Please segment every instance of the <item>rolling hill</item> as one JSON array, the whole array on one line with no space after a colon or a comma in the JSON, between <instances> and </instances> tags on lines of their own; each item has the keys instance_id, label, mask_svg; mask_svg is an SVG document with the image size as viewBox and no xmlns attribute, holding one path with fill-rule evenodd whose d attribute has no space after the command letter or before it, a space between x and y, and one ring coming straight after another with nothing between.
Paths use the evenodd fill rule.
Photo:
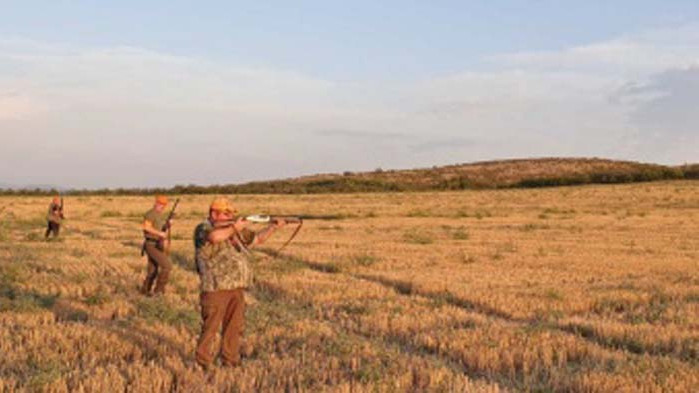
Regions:
<instances>
[{"instance_id":1,"label":"rolling hill","mask_svg":"<svg viewBox=\"0 0 699 393\"><path fill-rule=\"evenodd\" d=\"M518 159L458 164L438 167L403 170L384 170L380 169L370 172L345 172L341 174L321 174L289 179L251 182L242 184L205 186L176 186L171 191L175 193L314 193L449 190L561 186L570 185L620 183L693 178L699 178L699 165L689 165L674 167L655 164L594 158L543 158L539 159Z\"/></svg>"},{"instance_id":2,"label":"rolling hill","mask_svg":"<svg viewBox=\"0 0 699 393\"><path fill-rule=\"evenodd\" d=\"M379 169L369 172L346 172L339 174L319 174L294 178L260 181L237 184L209 185L178 185L171 188L149 188L82 190L65 190L64 194L83 195L109 194L114 195L135 195L159 193L178 194L301 194L324 193L379 192L479 189L548 187L590 184L605 184L687 179L699 179L699 164L676 166L668 166L656 164L595 158L539 158L535 159L515 159L458 164L415 169L387 170ZM0 194L18 195L23 194L48 194L49 190L39 189L32 190L24 189L0 189Z\"/></svg>"}]
</instances>

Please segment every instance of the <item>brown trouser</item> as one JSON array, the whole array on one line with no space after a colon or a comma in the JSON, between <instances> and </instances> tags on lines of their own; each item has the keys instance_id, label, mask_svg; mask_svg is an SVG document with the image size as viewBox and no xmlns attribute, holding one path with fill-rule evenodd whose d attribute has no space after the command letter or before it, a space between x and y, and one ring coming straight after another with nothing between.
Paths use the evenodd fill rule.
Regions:
<instances>
[{"instance_id":1,"label":"brown trouser","mask_svg":"<svg viewBox=\"0 0 699 393\"><path fill-rule=\"evenodd\" d=\"M163 293L169 277L172 268L172 264L169 258L164 252L157 242L153 241L146 241L145 245L145 249L148 259L147 274L141 290L142 294L149 294L154 283L155 283L154 293Z\"/></svg>"},{"instance_id":2,"label":"brown trouser","mask_svg":"<svg viewBox=\"0 0 699 393\"><path fill-rule=\"evenodd\" d=\"M203 323L196 353L196 359L199 364L210 365L215 357L212 351L213 342L220 328L222 333L221 348L222 364L233 366L237 365L240 361L239 349L244 326L244 314L245 310L244 289L240 288L233 290L223 290L201 293L201 311Z\"/></svg>"},{"instance_id":3,"label":"brown trouser","mask_svg":"<svg viewBox=\"0 0 699 393\"><path fill-rule=\"evenodd\" d=\"M53 233L53 237L57 237L59 235L60 229L60 224L56 222L51 221L47 221L47 228L45 234L45 238L48 238L51 233Z\"/></svg>"}]
</instances>

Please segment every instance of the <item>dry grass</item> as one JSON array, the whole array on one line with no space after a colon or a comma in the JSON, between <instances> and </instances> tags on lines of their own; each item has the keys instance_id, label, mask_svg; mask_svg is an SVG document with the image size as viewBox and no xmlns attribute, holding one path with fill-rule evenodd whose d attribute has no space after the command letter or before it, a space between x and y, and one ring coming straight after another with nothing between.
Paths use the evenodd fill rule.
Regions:
<instances>
[{"instance_id":1,"label":"dry grass","mask_svg":"<svg viewBox=\"0 0 699 393\"><path fill-rule=\"evenodd\" d=\"M150 197L83 197L66 200L68 220L59 241L42 241L45 198L27 197L0 198L0 206L8 206L0 218L0 391L347 391L385 391L694 392L699 381L699 184L688 182L582 187L556 189L387 194L289 196L254 195L234 197L243 211L341 215L344 219L307 222L297 240L278 258L266 257L264 252L280 245L291 231L278 234L263 251L256 265L257 283L251 294L256 300L247 313L244 368L233 370L217 368L207 374L194 368L193 353L199 327L197 277L193 269L191 232L206 210L210 196L183 196L174 233L173 258L176 263L169 292L163 299L144 299L136 290L144 275L145 263L139 256L139 214L149 208Z\"/></svg>"}]
</instances>

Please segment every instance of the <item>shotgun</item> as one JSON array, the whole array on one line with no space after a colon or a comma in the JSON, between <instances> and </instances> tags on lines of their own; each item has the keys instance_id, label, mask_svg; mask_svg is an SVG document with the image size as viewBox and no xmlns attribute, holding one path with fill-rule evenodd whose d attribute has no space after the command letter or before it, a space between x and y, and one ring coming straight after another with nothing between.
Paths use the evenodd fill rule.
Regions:
<instances>
[{"instance_id":1,"label":"shotgun","mask_svg":"<svg viewBox=\"0 0 699 393\"><path fill-rule=\"evenodd\" d=\"M164 247L165 252L169 255L169 252L171 244L171 233L170 222L174 217L175 211L179 203L179 199L180 198L176 199L172 209L169 214L166 221L161 230L162 231L167 231L167 242L165 246Z\"/></svg>"},{"instance_id":2,"label":"shotgun","mask_svg":"<svg viewBox=\"0 0 699 393\"><path fill-rule=\"evenodd\" d=\"M275 223L282 220L287 223L295 224L297 225L293 233L284 244L275 251L277 255L294 239L301 229L304 220L336 220L344 217L337 215L266 215L256 214L252 215L242 216L242 220L254 223ZM216 223L216 227L220 228L234 225L240 218Z\"/></svg>"},{"instance_id":3,"label":"shotgun","mask_svg":"<svg viewBox=\"0 0 699 393\"><path fill-rule=\"evenodd\" d=\"M59 204L58 211L59 215L61 219L65 219L64 212L63 214L64 205L64 201L63 197L61 197L60 206Z\"/></svg>"},{"instance_id":4,"label":"shotgun","mask_svg":"<svg viewBox=\"0 0 699 393\"><path fill-rule=\"evenodd\" d=\"M264 215L256 214L254 215L244 216L244 220L255 223L267 223L274 222L280 219L282 219L290 223L297 223L304 220L339 220L345 217L338 215Z\"/></svg>"}]
</instances>

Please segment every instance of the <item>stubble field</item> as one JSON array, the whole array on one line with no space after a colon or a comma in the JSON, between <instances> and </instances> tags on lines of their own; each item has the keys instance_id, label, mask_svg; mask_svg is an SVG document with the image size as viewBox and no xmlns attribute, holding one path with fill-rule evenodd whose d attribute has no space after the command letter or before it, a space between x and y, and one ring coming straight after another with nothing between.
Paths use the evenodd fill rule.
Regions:
<instances>
[{"instance_id":1,"label":"stubble field","mask_svg":"<svg viewBox=\"0 0 699 393\"><path fill-rule=\"evenodd\" d=\"M136 291L145 276L145 260L139 256L141 216L152 204L151 197L66 197L66 221L58 241L43 241L44 216L50 197L0 197L0 304L0 391L105 392L321 391L356 392L452 391L495 392L520 391L555 392L692 392L699 384L699 181L615 186L591 186L553 189L297 196L243 195L231 197L243 213L339 215L336 219L307 221L297 238L276 258L269 254L291 234L292 226L279 232L261 248L255 263L256 285L250 292L242 368L202 371L195 367L193 354L199 329L198 280L193 261L192 229L205 217L212 196L182 196L173 233L172 256L175 266L166 296L146 299Z\"/></svg>"}]
</instances>

